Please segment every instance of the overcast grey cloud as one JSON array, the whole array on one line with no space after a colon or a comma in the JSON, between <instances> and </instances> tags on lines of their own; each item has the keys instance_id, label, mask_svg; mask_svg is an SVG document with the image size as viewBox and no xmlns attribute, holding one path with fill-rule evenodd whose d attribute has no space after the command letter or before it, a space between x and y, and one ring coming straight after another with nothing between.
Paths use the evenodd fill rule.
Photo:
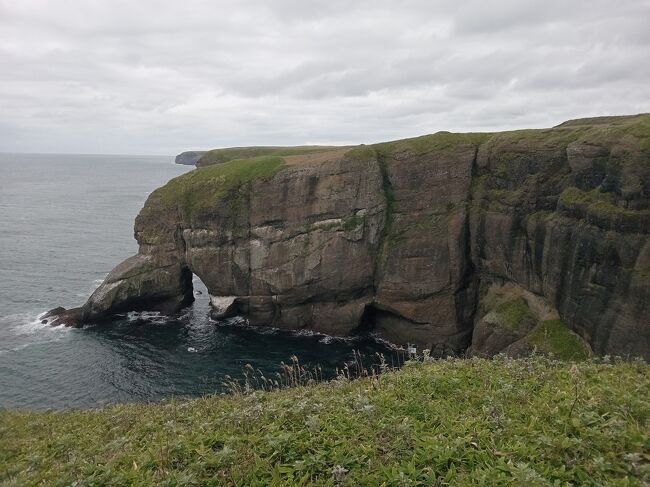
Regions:
<instances>
[{"instance_id":1,"label":"overcast grey cloud","mask_svg":"<svg viewBox=\"0 0 650 487\"><path fill-rule=\"evenodd\" d=\"M471 131L550 126L573 117L650 112L650 0L446 1L344 1L242 0L238 1L0 0L0 151L171 154L186 150L240 145L373 142L447 130Z\"/></svg>"}]
</instances>

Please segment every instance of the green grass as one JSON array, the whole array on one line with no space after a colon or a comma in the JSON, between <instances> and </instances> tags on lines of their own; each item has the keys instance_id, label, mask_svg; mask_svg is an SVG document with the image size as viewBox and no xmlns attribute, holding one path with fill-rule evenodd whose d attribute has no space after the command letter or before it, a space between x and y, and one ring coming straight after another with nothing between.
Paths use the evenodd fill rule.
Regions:
<instances>
[{"instance_id":1,"label":"green grass","mask_svg":"<svg viewBox=\"0 0 650 487\"><path fill-rule=\"evenodd\" d=\"M650 481L648 422L650 418L650 368L644 363L581 362L573 365L536 357L524 360L447 360L412 364L382 376L351 381L343 380L276 391L149 404L120 405L98 410L58 412L0 412L0 481L5 485L90 486L169 485L215 485L264 486L272 485L421 486L435 485L472 486L641 486Z\"/></svg>"},{"instance_id":2,"label":"green grass","mask_svg":"<svg viewBox=\"0 0 650 487\"><path fill-rule=\"evenodd\" d=\"M377 154L375 150L372 146L362 144L352 148L346 154L347 157L363 161L375 161L377 158Z\"/></svg>"},{"instance_id":3,"label":"green grass","mask_svg":"<svg viewBox=\"0 0 650 487\"><path fill-rule=\"evenodd\" d=\"M642 150L650 150L650 114L639 114L639 115L604 117L589 118L567 121L558 127L582 127L598 133L605 141L613 139L618 139L627 136L635 138Z\"/></svg>"},{"instance_id":4,"label":"green grass","mask_svg":"<svg viewBox=\"0 0 650 487\"><path fill-rule=\"evenodd\" d=\"M198 162L198 166L204 166L222 163L237 159L246 159L264 156L269 156L280 157L296 155L319 153L341 148L340 146L304 146L282 147L273 147L255 146L253 147L236 147L219 149L215 149L207 152Z\"/></svg>"},{"instance_id":5,"label":"green grass","mask_svg":"<svg viewBox=\"0 0 650 487\"><path fill-rule=\"evenodd\" d=\"M477 147L483 142L490 138L492 134L486 133L452 133L443 131L434 134L376 144L372 146L380 153L386 155L391 155L396 152L407 151L411 153L419 155L434 151L443 153L447 153L459 147L470 145Z\"/></svg>"},{"instance_id":6,"label":"green grass","mask_svg":"<svg viewBox=\"0 0 650 487\"><path fill-rule=\"evenodd\" d=\"M496 311L501 319L502 325L512 330L516 330L524 319L528 317L532 317L532 314L524 298L519 297L512 300L502 303L496 307L495 311Z\"/></svg>"},{"instance_id":7,"label":"green grass","mask_svg":"<svg viewBox=\"0 0 650 487\"><path fill-rule=\"evenodd\" d=\"M238 159L216 165L198 168L183 175L170 180L166 185L156 190L165 204L172 205L178 204L186 214L191 215L204 208L208 208L219 203L224 195L248 182L258 179L269 179L281 169L284 163L283 158L272 156L264 156L248 159Z\"/></svg>"},{"instance_id":8,"label":"green grass","mask_svg":"<svg viewBox=\"0 0 650 487\"><path fill-rule=\"evenodd\" d=\"M506 143L514 147L518 146L525 149L532 145L537 146L541 145L546 147L565 146L579 139L588 133L589 128L577 127L571 127L567 128L561 127L560 128L538 129L525 129L502 132L495 134L495 139L500 143Z\"/></svg>"},{"instance_id":9,"label":"green grass","mask_svg":"<svg viewBox=\"0 0 650 487\"><path fill-rule=\"evenodd\" d=\"M529 344L537 348L540 352L547 353L551 353L558 358L562 360L585 360L589 355L589 351L582 340L576 334L572 333L562 320L548 320L539 323L531 331L526 338Z\"/></svg>"}]
</instances>

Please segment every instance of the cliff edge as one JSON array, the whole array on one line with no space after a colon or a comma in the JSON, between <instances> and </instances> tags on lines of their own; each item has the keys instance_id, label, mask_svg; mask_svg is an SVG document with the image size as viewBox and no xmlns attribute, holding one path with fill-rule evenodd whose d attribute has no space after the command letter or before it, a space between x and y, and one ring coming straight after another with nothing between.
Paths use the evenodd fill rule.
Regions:
<instances>
[{"instance_id":1,"label":"cliff edge","mask_svg":"<svg viewBox=\"0 0 650 487\"><path fill-rule=\"evenodd\" d=\"M405 140L350 148L234 148L208 152L196 163L199 168L174 179L151 194L134 225L140 252L116 267L75 316L69 323L97 322L118 313L140 309L174 312L192 301L192 272L206 284L219 316L234 313L245 314L252 324L339 334L372 331L392 342L430 348L435 355L460 354L491 355L500 351L519 356L536 349L573 357L594 353L650 357L650 114L568 121L554 128L496 133L456 134L445 132Z\"/></svg>"}]
</instances>

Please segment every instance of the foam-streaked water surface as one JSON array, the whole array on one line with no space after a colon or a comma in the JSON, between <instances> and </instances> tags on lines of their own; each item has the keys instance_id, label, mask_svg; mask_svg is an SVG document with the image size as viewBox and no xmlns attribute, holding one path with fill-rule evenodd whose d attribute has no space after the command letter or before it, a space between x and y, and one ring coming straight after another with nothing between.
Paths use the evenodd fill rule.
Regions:
<instances>
[{"instance_id":1,"label":"foam-streaked water surface","mask_svg":"<svg viewBox=\"0 0 650 487\"><path fill-rule=\"evenodd\" d=\"M359 350L369 361L376 352L391 354L387 347L368 339L344 340L298 333L251 330L235 320L222 324L209 320L207 294L199 280L194 282L198 301L173 320L152 314L131 314L106 326L78 330L43 326L37 318L40 313L59 305L67 307L79 305L117 263L138 250L133 235L133 221L150 191L192 167L174 165L171 157L133 156L0 154L0 407L58 408L71 407L93 407L112 402L157 400L173 396L191 396L222 391L223 375L241 376L242 367L248 363L271 375L295 353L303 363L321 365L329 375L353 357L353 350Z\"/></svg>"}]
</instances>

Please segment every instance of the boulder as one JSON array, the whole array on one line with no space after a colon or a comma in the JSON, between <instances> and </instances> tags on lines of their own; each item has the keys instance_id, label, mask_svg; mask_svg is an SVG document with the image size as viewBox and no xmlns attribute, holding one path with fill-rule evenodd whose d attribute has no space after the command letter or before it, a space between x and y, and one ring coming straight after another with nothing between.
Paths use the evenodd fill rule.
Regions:
<instances>
[{"instance_id":1,"label":"boulder","mask_svg":"<svg viewBox=\"0 0 650 487\"><path fill-rule=\"evenodd\" d=\"M40 316L41 323L53 326L58 326L62 325L72 327L80 327L83 325L82 318L82 312L81 308L76 308L66 309L62 307L57 307Z\"/></svg>"}]
</instances>

